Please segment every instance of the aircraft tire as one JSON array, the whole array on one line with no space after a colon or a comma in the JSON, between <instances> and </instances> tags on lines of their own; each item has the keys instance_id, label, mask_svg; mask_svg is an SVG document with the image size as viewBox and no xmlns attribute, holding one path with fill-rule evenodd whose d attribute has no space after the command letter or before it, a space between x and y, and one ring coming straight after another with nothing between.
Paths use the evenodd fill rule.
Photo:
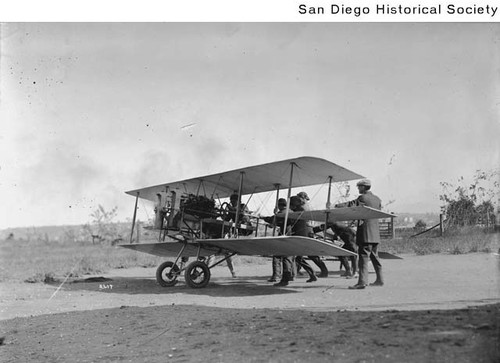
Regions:
<instances>
[{"instance_id":1,"label":"aircraft tire","mask_svg":"<svg viewBox=\"0 0 500 363\"><path fill-rule=\"evenodd\" d=\"M165 287L169 287L173 286L178 282L177 279L180 273L179 267L171 261L166 261L160 265L157 269L156 274L156 279L160 286Z\"/></svg>"},{"instance_id":2,"label":"aircraft tire","mask_svg":"<svg viewBox=\"0 0 500 363\"><path fill-rule=\"evenodd\" d=\"M185 280L187 285L192 288L203 288L207 286L209 282L211 274L209 267L205 263L201 261L194 261L188 265L185 271Z\"/></svg>"}]
</instances>

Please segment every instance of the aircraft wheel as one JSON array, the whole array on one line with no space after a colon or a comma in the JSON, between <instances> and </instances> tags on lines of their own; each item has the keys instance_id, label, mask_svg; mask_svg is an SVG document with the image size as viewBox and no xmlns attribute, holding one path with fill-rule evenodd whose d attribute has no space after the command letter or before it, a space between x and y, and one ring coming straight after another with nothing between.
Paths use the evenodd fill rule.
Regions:
<instances>
[{"instance_id":1,"label":"aircraft wheel","mask_svg":"<svg viewBox=\"0 0 500 363\"><path fill-rule=\"evenodd\" d=\"M156 272L156 278L158 283L163 287L168 287L173 286L177 283L177 279L180 273L179 267L170 261L166 261L159 266Z\"/></svg>"},{"instance_id":2,"label":"aircraft wheel","mask_svg":"<svg viewBox=\"0 0 500 363\"><path fill-rule=\"evenodd\" d=\"M210 279L211 273L209 268L204 262L200 261L194 261L188 265L185 271L185 280L187 285L192 288L202 288L207 286Z\"/></svg>"}]
</instances>

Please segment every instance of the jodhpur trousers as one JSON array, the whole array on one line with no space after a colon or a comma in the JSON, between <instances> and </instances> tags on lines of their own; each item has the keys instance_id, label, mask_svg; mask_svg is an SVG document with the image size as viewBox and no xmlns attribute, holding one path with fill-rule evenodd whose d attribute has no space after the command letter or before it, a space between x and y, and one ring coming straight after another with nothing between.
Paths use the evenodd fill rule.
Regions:
<instances>
[{"instance_id":1,"label":"jodhpur trousers","mask_svg":"<svg viewBox=\"0 0 500 363\"><path fill-rule=\"evenodd\" d=\"M278 256L273 256L272 261L272 278L275 279L280 279L282 275L282 258Z\"/></svg>"}]
</instances>

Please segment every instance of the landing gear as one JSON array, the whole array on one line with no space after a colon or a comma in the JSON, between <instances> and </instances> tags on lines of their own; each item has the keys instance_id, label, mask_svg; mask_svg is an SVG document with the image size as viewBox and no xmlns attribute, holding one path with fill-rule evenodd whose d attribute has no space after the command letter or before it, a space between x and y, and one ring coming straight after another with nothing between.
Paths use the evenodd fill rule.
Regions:
<instances>
[{"instance_id":1,"label":"landing gear","mask_svg":"<svg viewBox=\"0 0 500 363\"><path fill-rule=\"evenodd\" d=\"M211 274L208 266L204 262L200 261L194 261L188 265L185 271L185 281L188 286L192 288L202 288L207 286L209 282Z\"/></svg>"},{"instance_id":2,"label":"landing gear","mask_svg":"<svg viewBox=\"0 0 500 363\"><path fill-rule=\"evenodd\" d=\"M166 261L159 266L156 272L156 277L157 281L161 286L166 287L170 287L175 285L180 274L180 270L177 265L170 261Z\"/></svg>"}]
</instances>

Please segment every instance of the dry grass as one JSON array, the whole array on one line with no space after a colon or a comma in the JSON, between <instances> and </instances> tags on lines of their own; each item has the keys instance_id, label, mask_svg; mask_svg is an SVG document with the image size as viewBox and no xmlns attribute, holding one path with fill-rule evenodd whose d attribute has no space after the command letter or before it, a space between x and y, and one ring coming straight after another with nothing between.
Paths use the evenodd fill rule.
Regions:
<instances>
[{"instance_id":1,"label":"dry grass","mask_svg":"<svg viewBox=\"0 0 500 363\"><path fill-rule=\"evenodd\" d=\"M424 255L436 253L443 253L460 254L478 252L488 252L497 251L500 247L500 234L496 233L486 233L484 229L472 228L459 228L461 229L450 230L445 233L443 237L428 237L424 235L413 238L407 238L384 241L382 250L397 254L409 254L414 253L418 255Z\"/></svg>"},{"instance_id":2,"label":"dry grass","mask_svg":"<svg viewBox=\"0 0 500 363\"><path fill-rule=\"evenodd\" d=\"M117 247L79 243L45 241L39 240L34 241L18 240L3 240L0 247L2 262L0 272L0 281L50 282L52 280L67 276L70 273L74 278L88 274L98 274L114 268L125 268L137 266L150 267L157 266L163 259Z\"/></svg>"},{"instance_id":3,"label":"dry grass","mask_svg":"<svg viewBox=\"0 0 500 363\"><path fill-rule=\"evenodd\" d=\"M80 277L86 275L102 274L112 269L136 267L156 267L167 259L163 257L158 257L114 246L104 245L92 245L91 243L59 242L44 240L2 240L0 244L1 263L0 268L0 281L6 281L43 282L47 283L62 279L69 275L73 277ZM236 256L235 264L258 264L265 263L266 259L249 256Z\"/></svg>"}]
</instances>

